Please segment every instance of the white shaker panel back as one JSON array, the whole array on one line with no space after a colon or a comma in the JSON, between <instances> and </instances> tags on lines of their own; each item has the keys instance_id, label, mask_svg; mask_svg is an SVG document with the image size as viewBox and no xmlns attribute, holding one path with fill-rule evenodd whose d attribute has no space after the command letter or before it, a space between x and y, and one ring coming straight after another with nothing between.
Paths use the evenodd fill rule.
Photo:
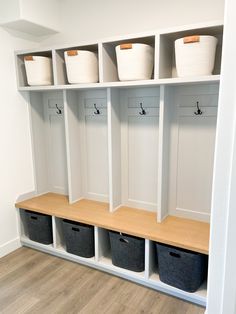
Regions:
<instances>
[{"instance_id":1,"label":"white shaker panel back","mask_svg":"<svg viewBox=\"0 0 236 314\"><path fill-rule=\"evenodd\" d=\"M128 163L129 167L128 174L128 189L129 193L128 196L129 200L137 201L144 204L148 203L152 204L156 204L157 178L157 158L158 136L157 120L155 116L149 117L136 117L130 116L128 119L128 141L129 145L128 150Z\"/></svg>"},{"instance_id":2,"label":"white shaker panel back","mask_svg":"<svg viewBox=\"0 0 236 314\"><path fill-rule=\"evenodd\" d=\"M48 161L49 159L48 168L48 172L50 189L51 191L66 194L68 193L67 185L67 180L65 138L64 112L62 93L60 97L51 93L44 93L44 104L45 116L47 124L47 133Z\"/></svg>"},{"instance_id":3,"label":"white shaker panel back","mask_svg":"<svg viewBox=\"0 0 236 314\"><path fill-rule=\"evenodd\" d=\"M208 221L210 216L212 183L214 156L217 111L218 95L218 85L208 85L210 86L180 87L176 89L174 100L175 104L173 108L177 106L174 126L176 127L171 143L170 194L170 208L171 214L179 215L184 217Z\"/></svg>"},{"instance_id":4,"label":"white shaker panel back","mask_svg":"<svg viewBox=\"0 0 236 314\"><path fill-rule=\"evenodd\" d=\"M200 212L203 214L209 214L211 206L211 195L214 155L214 145L215 139L216 117L180 117L179 124L178 146L177 177L177 191L176 210L186 210L196 212Z\"/></svg>"},{"instance_id":5,"label":"white shaker panel back","mask_svg":"<svg viewBox=\"0 0 236 314\"><path fill-rule=\"evenodd\" d=\"M121 107L123 118L123 130L122 134L123 142L122 148L123 172L123 203L130 206L148 209L146 210L156 211L157 201L157 183L158 161L158 131L159 109L159 89L145 89L139 90L134 89L129 92L124 92L124 96L121 102Z\"/></svg>"},{"instance_id":6,"label":"white shaker panel back","mask_svg":"<svg viewBox=\"0 0 236 314\"><path fill-rule=\"evenodd\" d=\"M82 139L81 137L83 156L82 166L84 189L86 198L102 201L108 201L108 150L107 127L107 114L106 91L96 91L94 92L84 92L80 98L79 114L81 121L82 131L81 129Z\"/></svg>"}]
</instances>

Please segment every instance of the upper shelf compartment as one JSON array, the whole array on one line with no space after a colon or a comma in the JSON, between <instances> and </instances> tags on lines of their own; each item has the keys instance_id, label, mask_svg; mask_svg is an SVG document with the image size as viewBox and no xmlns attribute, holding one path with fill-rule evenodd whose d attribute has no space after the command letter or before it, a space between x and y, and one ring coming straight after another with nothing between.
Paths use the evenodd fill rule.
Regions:
<instances>
[{"instance_id":1,"label":"upper shelf compartment","mask_svg":"<svg viewBox=\"0 0 236 314\"><path fill-rule=\"evenodd\" d=\"M55 85L66 85L72 83L72 85L84 83L85 84L96 83L100 82L100 74L101 70L99 67L99 59L98 44L89 44L91 45L73 46L55 50ZM66 58L67 60L67 67L66 64Z\"/></svg>"},{"instance_id":2,"label":"upper shelf compartment","mask_svg":"<svg viewBox=\"0 0 236 314\"><path fill-rule=\"evenodd\" d=\"M123 54L129 54L129 56L121 58L121 62L127 63L126 64L127 71L129 71L133 64L137 58L144 60L144 54L148 53L151 54L153 53L153 66L155 63L155 37L153 34L152 36L142 37L135 37L123 39L107 42L102 43L102 57L103 73L102 78L103 82L115 82L120 81L118 70L118 64L116 52L116 47L120 44L120 50ZM152 47L152 51L147 51L147 52L140 50L149 48L147 46L143 47L138 47L134 44L144 44ZM155 76L154 65L153 68L150 79L154 79ZM151 56L150 55L145 58L149 58L150 63ZM137 61L137 66L141 66L140 65ZM151 67L151 65L148 66Z\"/></svg>"},{"instance_id":3,"label":"upper shelf compartment","mask_svg":"<svg viewBox=\"0 0 236 314\"><path fill-rule=\"evenodd\" d=\"M215 75L220 74L221 60L222 45L223 29L223 25L219 25L215 24L207 27L192 27L188 29L176 31L171 31L160 33L159 42L159 54L158 71L158 75L159 79L170 78L176 78L177 76L175 54L175 40L186 37L191 36L196 36L195 38L199 41L198 36L205 35L217 37L218 41L216 48L215 60L214 69L212 74Z\"/></svg>"},{"instance_id":4,"label":"upper shelf compartment","mask_svg":"<svg viewBox=\"0 0 236 314\"><path fill-rule=\"evenodd\" d=\"M46 57L50 59L49 64L46 65L46 67L48 67L47 79L51 80L50 84L47 84L47 87L53 85L54 79L53 71L53 67L52 50L45 50L41 51L34 51L24 52L17 54L16 55L16 63L17 77L17 81L19 89L23 87L29 87L26 71L25 58L29 60L26 62L30 63L32 62L33 67L29 64L30 67L29 70L31 73L30 77L34 80L41 80L42 78L43 77L40 78L42 71L38 71L41 66L45 67L45 65L45 64L39 63L39 67L37 66L38 62L42 62L38 60L34 60L34 57ZM31 86L34 88L38 88L39 84L35 86ZM37 63L35 64L33 66L33 63Z\"/></svg>"}]
</instances>

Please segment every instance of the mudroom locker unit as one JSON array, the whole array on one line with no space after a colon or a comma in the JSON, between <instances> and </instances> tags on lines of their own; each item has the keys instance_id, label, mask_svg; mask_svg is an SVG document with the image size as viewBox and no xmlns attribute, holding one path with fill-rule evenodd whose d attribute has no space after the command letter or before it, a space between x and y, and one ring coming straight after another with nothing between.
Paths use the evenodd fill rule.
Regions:
<instances>
[{"instance_id":1,"label":"mudroom locker unit","mask_svg":"<svg viewBox=\"0 0 236 314\"><path fill-rule=\"evenodd\" d=\"M209 230L214 153L216 129L223 27L221 22L216 22L134 35L113 38L95 43L84 43L52 49L21 51L16 51L16 65L19 92L27 99L31 124L31 133L34 168L35 190L19 197L16 204L19 213L20 235L22 244L105 271L170 294L202 305L206 304L207 283L205 282L194 294L184 291L161 282L158 273L155 249L155 241L207 255L209 248ZM212 35L218 38L214 75L208 76L177 78L176 73L173 47L175 39L194 34ZM154 49L154 70L151 80L119 82L114 48L118 43L149 43ZM145 239L145 270L138 273L112 265L110 244L108 233L109 229ZM63 54L68 49L88 49L98 53L99 69L99 82L86 84L68 84ZM84 258L66 252L62 228L62 218L94 226L95 256L90 258ZM23 61L25 55L48 55L52 57L53 73L53 84L49 86L28 86ZM52 216L53 243L49 246L29 240L25 226L25 217L23 213L24 209Z\"/></svg>"}]
</instances>

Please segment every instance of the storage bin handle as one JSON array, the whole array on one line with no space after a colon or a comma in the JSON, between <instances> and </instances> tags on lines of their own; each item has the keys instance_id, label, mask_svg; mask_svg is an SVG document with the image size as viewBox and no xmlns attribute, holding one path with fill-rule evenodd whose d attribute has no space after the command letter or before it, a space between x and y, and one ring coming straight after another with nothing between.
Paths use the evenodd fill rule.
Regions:
<instances>
[{"instance_id":1,"label":"storage bin handle","mask_svg":"<svg viewBox=\"0 0 236 314\"><path fill-rule=\"evenodd\" d=\"M25 56L24 59L26 61L34 61L33 56L28 55L30 56Z\"/></svg>"},{"instance_id":2,"label":"storage bin handle","mask_svg":"<svg viewBox=\"0 0 236 314\"><path fill-rule=\"evenodd\" d=\"M118 240L123 243L129 243L129 241L127 239L121 238Z\"/></svg>"},{"instance_id":3,"label":"storage bin handle","mask_svg":"<svg viewBox=\"0 0 236 314\"><path fill-rule=\"evenodd\" d=\"M180 258L182 256L180 254L173 252L169 252L169 255L176 258Z\"/></svg>"},{"instance_id":4,"label":"storage bin handle","mask_svg":"<svg viewBox=\"0 0 236 314\"><path fill-rule=\"evenodd\" d=\"M126 43L128 44L122 44L120 45L120 49L123 50L132 49L132 44L130 43Z\"/></svg>"},{"instance_id":5,"label":"storage bin handle","mask_svg":"<svg viewBox=\"0 0 236 314\"><path fill-rule=\"evenodd\" d=\"M69 50L68 52L67 50L67 55L70 56L77 56L78 55L78 51L76 50Z\"/></svg>"},{"instance_id":6,"label":"storage bin handle","mask_svg":"<svg viewBox=\"0 0 236 314\"><path fill-rule=\"evenodd\" d=\"M80 229L75 227L72 227L72 231L80 232Z\"/></svg>"},{"instance_id":7,"label":"storage bin handle","mask_svg":"<svg viewBox=\"0 0 236 314\"><path fill-rule=\"evenodd\" d=\"M184 37L184 38L183 40L184 44L195 43L200 41L200 36L198 35L193 35L195 36L190 36Z\"/></svg>"},{"instance_id":8,"label":"storage bin handle","mask_svg":"<svg viewBox=\"0 0 236 314\"><path fill-rule=\"evenodd\" d=\"M35 216L31 216L32 221L33 220L37 220L39 218Z\"/></svg>"}]
</instances>

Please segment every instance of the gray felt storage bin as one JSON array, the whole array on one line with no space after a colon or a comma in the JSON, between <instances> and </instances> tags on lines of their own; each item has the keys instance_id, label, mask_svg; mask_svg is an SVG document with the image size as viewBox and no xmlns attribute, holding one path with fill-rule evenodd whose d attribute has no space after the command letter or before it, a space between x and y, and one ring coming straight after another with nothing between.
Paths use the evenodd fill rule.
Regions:
<instances>
[{"instance_id":1,"label":"gray felt storage bin","mask_svg":"<svg viewBox=\"0 0 236 314\"><path fill-rule=\"evenodd\" d=\"M158 262L159 273L161 281L167 284L188 292L195 292L201 285L206 277L207 271L207 256L199 253L177 248L170 246L156 243Z\"/></svg>"},{"instance_id":2,"label":"gray felt storage bin","mask_svg":"<svg viewBox=\"0 0 236 314\"><path fill-rule=\"evenodd\" d=\"M66 247L66 251L69 253L83 257L89 258L94 256L94 228L93 226L80 223L64 219L63 222L63 229Z\"/></svg>"},{"instance_id":3,"label":"gray felt storage bin","mask_svg":"<svg viewBox=\"0 0 236 314\"><path fill-rule=\"evenodd\" d=\"M48 215L47 215L26 210L24 212L26 222L27 230L28 228L28 233L30 240L38 242L44 244L52 244L53 242L52 229L52 217Z\"/></svg>"},{"instance_id":4,"label":"gray felt storage bin","mask_svg":"<svg viewBox=\"0 0 236 314\"><path fill-rule=\"evenodd\" d=\"M125 234L121 234L113 231L109 231L110 242L111 246L112 261L113 265L126 269L131 270L136 272L140 272L144 271L145 244L145 240L141 238L136 237Z\"/></svg>"}]
</instances>

